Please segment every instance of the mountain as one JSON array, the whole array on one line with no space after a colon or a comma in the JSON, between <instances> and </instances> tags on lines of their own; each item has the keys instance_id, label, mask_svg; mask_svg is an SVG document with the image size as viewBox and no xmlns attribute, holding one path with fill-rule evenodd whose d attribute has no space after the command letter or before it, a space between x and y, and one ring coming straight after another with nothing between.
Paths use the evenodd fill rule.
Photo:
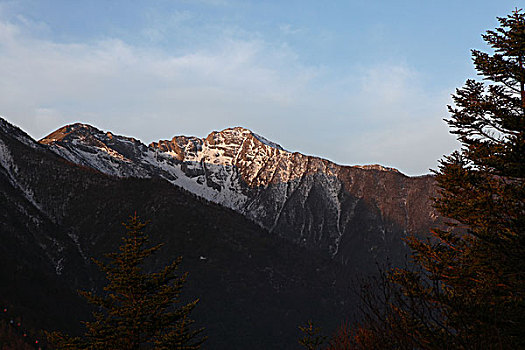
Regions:
<instances>
[{"instance_id":1,"label":"mountain","mask_svg":"<svg viewBox=\"0 0 525 350\"><path fill-rule=\"evenodd\" d=\"M433 176L408 177L393 169L377 165L365 166L342 166L320 158L287 151L277 144L246 129L238 127L210 133L206 138L179 136L145 145L138 140L103 131L85 124L73 124L61 128L39 141L60 156L74 163L95 169L103 173L120 177L160 178L208 200L232 209L274 234L301 246L322 251L332 258L360 272L373 270L375 262L389 260L397 263L402 261L407 252L402 239L409 234L425 234L431 227L439 224L439 219L431 204L430 197L436 195Z\"/></svg>"},{"instance_id":2,"label":"mountain","mask_svg":"<svg viewBox=\"0 0 525 350\"><path fill-rule=\"evenodd\" d=\"M351 290L353 272L320 250L298 245L256 224L236 211L210 202L166 181L164 175L174 170L168 164L181 164L159 151L158 162L165 156L165 168L158 167L158 163L136 165L129 159L149 154L154 158L155 151L131 139L109 136L104 140L113 146L104 151L96 151L105 146L97 142L93 129L83 126L85 137L82 142L71 139L69 152L86 157L90 150L94 160L108 153L108 158L100 163L121 172L135 170L135 177L126 177L110 175L72 161L73 155L66 159L51 151L54 146L36 142L21 130L0 118L0 281L0 302L6 305L34 328L57 329L80 332L80 320L88 320L90 308L76 294L77 289L102 291L105 281L90 259L104 259L104 254L116 250L124 231L120 223L135 211L143 218L151 221L147 231L153 244L164 242L165 246L146 268L150 270L160 268L181 254L184 258L181 271L189 271L189 278L182 295L186 299L200 298L199 303L193 315L199 326L204 326L209 337L205 349L294 349L299 337L297 326L312 318L327 330L333 330L342 320L351 318L357 304ZM71 134L62 133L55 136L63 141ZM118 154L109 155L112 149L119 149ZM186 181L199 182L187 176Z\"/></svg>"},{"instance_id":3,"label":"mountain","mask_svg":"<svg viewBox=\"0 0 525 350\"><path fill-rule=\"evenodd\" d=\"M20 161L20 157L31 157L46 154L56 160L58 159L20 130L0 118L0 281L0 303L3 307L15 305L15 314L28 315L25 319L25 324L36 328L53 326L68 330L73 330L70 321L77 315L88 317L88 308L81 301L74 289L67 287L72 281L89 280L88 274L82 268L74 271L70 267L84 265L84 261L75 242L61 226L42 210L41 200L35 193L34 188L28 178Z\"/></svg>"}]
</instances>

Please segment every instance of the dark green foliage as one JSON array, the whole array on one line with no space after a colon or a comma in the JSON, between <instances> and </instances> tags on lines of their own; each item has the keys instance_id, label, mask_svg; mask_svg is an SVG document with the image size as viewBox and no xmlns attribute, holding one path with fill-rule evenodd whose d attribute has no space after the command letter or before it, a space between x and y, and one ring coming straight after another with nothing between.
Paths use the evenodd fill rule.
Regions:
<instances>
[{"instance_id":1,"label":"dark green foliage","mask_svg":"<svg viewBox=\"0 0 525 350\"><path fill-rule=\"evenodd\" d=\"M499 18L501 27L482 36L494 51L493 55L472 50L474 64L480 76L494 83L488 85L470 80L453 95L455 106L449 108L452 117L447 121L463 146L461 150L442 160L436 177L441 191L435 202L436 207L444 216L455 220L449 231L435 231L438 242L433 244L412 240L412 246L416 252L416 261L430 273L431 280L440 287L440 293L434 293L430 297L439 297L448 329L463 347L490 346L501 348L525 346L522 332L525 326L525 202L525 26L525 14L517 9L506 18Z\"/></svg>"},{"instance_id":2,"label":"dark green foliage","mask_svg":"<svg viewBox=\"0 0 525 350\"><path fill-rule=\"evenodd\" d=\"M80 292L90 303L98 307L98 311L94 313L95 322L85 322L86 332L83 338L74 338L53 332L48 339L59 349L143 349L147 348L164 349L199 349L203 339L199 335L203 330L192 330L193 321L188 316L199 300L177 307L182 289L188 274L176 275L177 269L181 261L180 257L159 272L147 273L143 271L144 260L158 251L162 244L147 249L148 238L142 230L146 225L135 214L125 225L127 233L118 252L106 254L110 260L108 264L94 260L105 275L109 283L104 288L106 295L100 296L90 292Z\"/></svg>"},{"instance_id":3,"label":"dark green foliage","mask_svg":"<svg viewBox=\"0 0 525 350\"><path fill-rule=\"evenodd\" d=\"M444 158L435 174L440 191L435 201L435 208L449 221L447 230L433 230L431 239L409 238L408 243L413 250L414 269L393 269L380 284L380 294L376 300L369 291L365 293L365 320L352 334L352 345L344 348L366 349L371 347L405 349L512 349L525 347L523 332L525 328L525 187L525 15L520 9L505 18L499 18L501 27L484 35L484 39L495 52L490 54L472 50L473 60L478 73L492 85L470 80L453 95L454 106L448 106L452 117L446 120L462 145L462 149Z\"/></svg>"}]
</instances>

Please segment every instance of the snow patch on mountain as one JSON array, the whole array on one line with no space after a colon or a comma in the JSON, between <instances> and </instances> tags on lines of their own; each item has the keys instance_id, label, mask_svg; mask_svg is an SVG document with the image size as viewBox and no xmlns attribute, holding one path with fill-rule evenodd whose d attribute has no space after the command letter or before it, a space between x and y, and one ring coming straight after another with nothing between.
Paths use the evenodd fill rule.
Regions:
<instances>
[{"instance_id":1,"label":"snow patch on mountain","mask_svg":"<svg viewBox=\"0 0 525 350\"><path fill-rule=\"evenodd\" d=\"M75 124L61 128L39 142L71 162L92 168L109 175L121 177L162 178L196 195L239 212L269 231L303 245L319 247L334 257L341 256L341 261L355 260L352 244L364 244L370 247L377 246L368 253L377 256L379 249L388 249L386 236L402 234L398 227L410 226L413 232L419 229L409 217L408 192L399 188L411 179L400 174L394 169L377 165L345 167L320 158L287 151L280 146L244 128L238 127L212 132L205 138L179 136L145 145L138 140L102 131L84 124ZM414 195L412 201L419 201L421 197Z\"/></svg>"},{"instance_id":2,"label":"snow patch on mountain","mask_svg":"<svg viewBox=\"0 0 525 350\"><path fill-rule=\"evenodd\" d=\"M160 170L159 176L174 184L210 201L235 209L241 208L247 198L239 192L239 185L233 180L235 176L233 167L224 167L219 164L212 164L204 162L201 156L190 157L191 160L182 162L178 161L173 153L169 152L160 152L149 149L145 154L144 152L139 160L141 164L147 164ZM151 176L151 171L143 177Z\"/></svg>"},{"instance_id":3,"label":"snow patch on mountain","mask_svg":"<svg viewBox=\"0 0 525 350\"><path fill-rule=\"evenodd\" d=\"M111 134L83 124L75 124L58 130L40 142L49 146L51 150L72 162L93 168L106 174L121 177L139 177L143 178L160 177L201 197L240 212L272 232L279 224L282 210L286 207L288 199L298 188L302 192L300 196L301 206L304 206L314 181L304 178L309 174L323 173L334 178L334 183L322 186L335 186L334 195L329 199L336 211L340 210L337 200L337 194L341 186L337 181L333 169L329 168L319 159L288 152L278 145L246 129L238 127L210 133L205 139L190 137L178 136L169 141L162 141L146 146L139 141L121 136ZM331 238L330 252L336 253L340 233L338 229L337 237ZM308 233L313 229L310 223L303 230ZM269 185L273 185L270 192L264 193Z\"/></svg>"},{"instance_id":4,"label":"snow patch on mountain","mask_svg":"<svg viewBox=\"0 0 525 350\"><path fill-rule=\"evenodd\" d=\"M18 169L14 161L10 151L7 145L0 138L0 164L4 169L7 175L7 177L12 186L19 189L24 195L26 199L36 207L36 208L41 209L40 205L35 200L33 191L18 180L18 176L17 175Z\"/></svg>"}]
</instances>

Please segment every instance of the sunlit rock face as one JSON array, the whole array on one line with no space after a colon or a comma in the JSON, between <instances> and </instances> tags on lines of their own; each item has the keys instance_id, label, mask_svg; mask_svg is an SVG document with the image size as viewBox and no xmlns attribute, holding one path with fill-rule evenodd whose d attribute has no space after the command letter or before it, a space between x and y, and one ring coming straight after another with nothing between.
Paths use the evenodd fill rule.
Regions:
<instances>
[{"instance_id":1,"label":"sunlit rock face","mask_svg":"<svg viewBox=\"0 0 525 350\"><path fill-rule=\"evenodd\" d=\"M409 234L426 234L431 227L438 224L439 219L431 205L430 197L436 195L432 176L408 177L395 170L378 165L362 166L342 166L320 158L287 151L280 146L246 129L239 127L212 132L205 138L179 136L145 145L135 139L104 132L85 124L74 124L63 127L39 141L62 157L72 162L95 169L108 175L145 178L160 177L203 198L235 210L275 234L309 248L320 249L341 262L363 268L372 266L374 261L401 260L407 252L402 239Z\"/></svg>"},{"instance_id":2,"label":"sunlit rock face","mask_svg":"<svg viewBox=\"0 0 525 350\"><path fill-rule=\"evenodd\" d=\"M192 315L197 327L206 328L206 346L211 349L293 349L297 342L297 325L312 317L324 329L335 329L342 320L348 320L357 306L355 294L350 292L349 268L332 259L321 250L313 251L270 233L238 212L208 201L166 181L161 177L170 175L173 156L158 154L157 163L147 163L149 153L155 160L155 150L134 141L79 125L65 128L48 140L51 145L61 140L64 145L59 149L71 159L85 162L81 166L52 152L46 143L39 144L22 131L0 118L0 282L0 294L3 304L36 329L59 330L81 334L84 330L80 321L90 320L93 309L78 295L77 290L88 290L102 296L107 281L91 259L107 262L107 253L117 251L125 230L121 225L133 212L150 222L146 229L152 246L162 242L163 246L143 267L148 271L158 271L178 257L183 256L181 271L190 273L181 295L184 300L200 300ZM111 174L137 174L146 178L107 175L84 164L97 164ZM188 176L176 166L177 176L195 184L200 175ZM212 187L209 193L217 193Z\"/></svg>"}]
</instances>

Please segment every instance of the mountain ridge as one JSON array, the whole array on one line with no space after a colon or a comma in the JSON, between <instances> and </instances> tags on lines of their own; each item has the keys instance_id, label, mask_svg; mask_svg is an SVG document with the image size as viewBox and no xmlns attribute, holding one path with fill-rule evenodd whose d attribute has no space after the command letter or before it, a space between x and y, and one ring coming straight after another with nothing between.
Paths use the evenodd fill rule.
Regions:
<instances>
[{"instance_id":1,"label":"mountain ridge","mask_svg":"<svg viewBox=\"0 0 525 350\"><path fill-rule=\"evenodd\" d=\"M50 151L47 146L35 144L31 147L18 139L24 136L17 129L0 126L0 141L9 153L11 161L9 166L19 184L33 192L34 204L28 200L20 187L11 185L4 163L0 164L0 278L0 301L38 329L58 329L79 333L81 320L90 320L88 305L76 295L76 289L103 292L104 278L89 258L104 259L104 254L117 250L124 229L119 224L135 211L144 219L151 220L147 232L153 244L164 243L164 247L144 268L149 271L157 270L179 256L184 256L180 271L189 271L189 277L183 292L183 299L201 299L193 314L198 326L204 326L209 337L206 346L215 349L244 349L293 348L299 335L297 325L310 318L315 318L328 329L334 329L356 302L349 289L348 270L317 251L305 249L271 233L234 211L196 196L162 178L121 178L105 174L92 168L75 164Z\"/></svg>"},{"instance_id":2,"label":"mountain ridge","mask_svg":"<svg viewBox=\"0 0 525 350\"><path fill-rule=\"evenodd\" d=\"M179 140L196 141L211 141L216 134L223 134L232 131L239 131L244 134L249 134L263 144L287 153L296 154L300 154L306 157L315 158L328 162L341 167L350 167L368 170L391 171L397 172L408 177L413 177L432 176L429 174L425 174L413 176L408 175L393 167L385 166L378 164L372 164L354 165L340 164L320 156L303 154L297 151L290 151L284 148L279 144L268 139L254 132L250 129L242 126L237 126L233 127L229 127L219 131L217 130L212 131L205 137L178 135L173 136L171 139L164 139L150 142L146 147L157 148L162 148L163 145L170 144L179 143ZM114 137L127 139L133 142L138 142L146 146L140 139L112 133L111 131L105 131L87 123L79 122L65 125L38 140L39 143L49 145L63 140L69 134L79 129L84 128L100 134L106 134L109 138Z\"/></svg>"},{"instance_id":3,"label":"mountain ridge","mask_svg":"<svg viewBox=\"0 0 525 350\"><path fill-rule=\"evenodd\" d=\"M124 177L153 178L160 177L201 197L237 211L266 229L301 245L318 248L343 262L359 264L362 257L368 263L393 253L407 250L391 245L399 245L402 238L408 235L427 231L439 221L429 199L435 192L432 176L409 177L394 169L378 165L358 166L342 166L322 158L288 151L245 128L237 127L212 132L205 138L178 136L146 145L136 139L102 131L86 124L77 123L63 127L40 140L40 143L71 162L92 168L109 175ZM356 255L352 246L364 244L367 240L375 242L367 251ZM342 242L346 249L340 250ZM360 230L368 231L365 236ZM360 223L364 216L366 223Z\"/></svg>"}]
</instances>

